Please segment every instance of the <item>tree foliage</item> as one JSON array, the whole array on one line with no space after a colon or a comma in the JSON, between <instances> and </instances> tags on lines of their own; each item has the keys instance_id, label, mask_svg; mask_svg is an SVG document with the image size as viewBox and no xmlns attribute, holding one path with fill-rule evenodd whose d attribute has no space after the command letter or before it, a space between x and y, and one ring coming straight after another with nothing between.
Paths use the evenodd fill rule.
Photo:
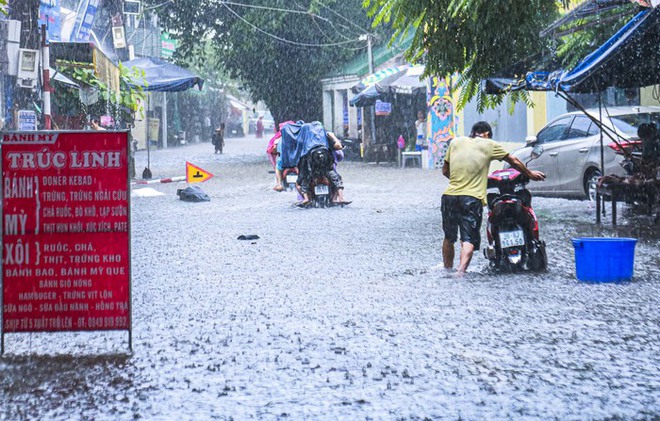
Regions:
<instances>
[{"instance_id":1,"label":"tree foliage","mask_svg":"<svg viewBox=\"0 0 660 421\"><path fill-rule=\"evenodd\" d=\"M601 45L626 23L634 13L638 12L638 6L631 2L627 2L618 6L606 8L600 13L589 14L569 22L557 28L556 32L550 35L554 43L556 54L565 68L570 68L576 65L578 61Z\"/></svg>"},{"instance_id":2,"label":"tree foliage","mask_svg":"<svg viewBox=\"0 0 660 421\"><path fill-rule=\"evenodd\" d=\"M77 90L64 88L55 90L55 103L62 113L85 115L111 115L115 121L128 124L133 123L135 117L144 118L144 115L135 115L141 112L140 103L145 104L146 96L139 82L145 83L144 72L135 68L128 68L120 64L120 89L118 93L111 90L108 85L98 78L88 63L81 63L58 61L58 70L75 81L83 88L90 88L98 91L99 102L87 106L80 101L80 96Z\"/></svg>"},{"instance_id":3,"label":"tree foliage","mask_svg":"<svg viewBox=\"0 0 660 421\"><path fill-rule=\"evenodd\" d=\"M537 53L551 57L564 66L571 66L610 36L627 18L634 5L630 3L625 3L602 14L596 13L567 23L557 35L542 37L539 32L559 17L560 11L574 3L568 0L512 0L496 3L490 0L364 0L363 5L374 18L374 24L391 23L396 30L395 36L403 32L414 31L413 42L405 57L412 62L426 62L426 75L442 75L459 74L459 84L461 95L458 107L462 108L469 100L476 98L479 111L497 105L505 100L504 96L489 96L482 93L480 81ZM526 92L511 93L506 99L511 105L520 100L529 102Z\"/></svg>"},{"instance_id":4,"label":"tree foliage","mask_svg":"<svg viewBox=\"0 0 660 421\"><path fill-rule=\"evenodd\" d=\"M285 119L317 120L322 116L322 97L320 79L358 52L365 52L366 42L358 40L370 27L370 21L361 6L361 0L298 0L293 2L285 0L260 0L242 1L250 7L210 0L178 0L171 5L159 10L161 22L179 41L177 53L179 59L184 61L207 60L219 68L224 68L230 77L239 80L250 93L253 100L263 100L279 122ZM212 56L205 54L205 39L213 44Z\"/></svg>"},{"instance_id":5,"label":"tree foliage","mask_svg":"<svg viewBox=\"0 0 660 421\"><path fill-rule=\"evenodd\" d=\"M480 110L500 103L503 98L489 98L481 93L480 81L496 72L528 57L536 52L541 42L539 31L544 25L553 21L558 15L558 3L554 0L512 0L495 4L489 0L418 0L413 2L405 0L364 0L364 6L374 18L374 24L391 23L398 32L415 31L413 42L405 57L412 62L425 61L427 75L444 75L459 74L462 92L459 109L475 96Z\"/></svg>"}]
</instances>

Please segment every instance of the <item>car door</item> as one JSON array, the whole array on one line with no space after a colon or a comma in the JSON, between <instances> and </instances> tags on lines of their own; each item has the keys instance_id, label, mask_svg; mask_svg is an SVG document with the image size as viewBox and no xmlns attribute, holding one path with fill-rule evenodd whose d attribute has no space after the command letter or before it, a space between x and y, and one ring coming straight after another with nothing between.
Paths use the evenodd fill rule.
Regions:
<instances>
[{"instance_id":1,"label":"car door","mask_svg":"<svg viewBox=\"0 0 660 421\"><path fill-rule=\"evenodd\" d=\"M573 118L572 115L555 120L541 130L538 134L535 146L540 146L543 151L540 157L529 162L527 165L530 169L544 172L547 175L545 181L539 182L532 182L529 189L533 191L551 193L560 188L560 179L558 155L562 142L565 138Z\"/></svg>"},{"instance_id":2,"label":"car door","mask_svg":"<svg viewBox=\"0 0 660 421\"><path fill-rule=\"evenodd\" d=\"M562 194L582 196L584 193L584 175L589 158L598 152L596 149L596 141L598 129L587 116L577 115L573 120L569 129L565 140L561 141L559 146L556 150L558 153L559 175L560 177L558 189Z\"/></svg>"}]
</instances>

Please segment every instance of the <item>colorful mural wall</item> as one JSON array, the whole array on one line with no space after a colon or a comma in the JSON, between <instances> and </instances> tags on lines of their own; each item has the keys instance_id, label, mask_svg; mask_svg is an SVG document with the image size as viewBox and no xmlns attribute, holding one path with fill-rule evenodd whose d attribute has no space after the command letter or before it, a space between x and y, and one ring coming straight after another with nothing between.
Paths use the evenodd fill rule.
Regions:
<instances>
[{"instance_id":1,"label":"colorful mural wall","mask_svg":"<svg viewBox=\"0 0 660 421\"><path fill-rule=\"evenodd\" d=\"M450 141L455 137L458 129L458 115L455 111L454 106L455 101L453 96L451 78L431 77L429 81L427 92L428 113L427 118L427 128L429 149L428 160L428 168L441 168L443 163L444 157Z\"/></svg>"}]
</instances>

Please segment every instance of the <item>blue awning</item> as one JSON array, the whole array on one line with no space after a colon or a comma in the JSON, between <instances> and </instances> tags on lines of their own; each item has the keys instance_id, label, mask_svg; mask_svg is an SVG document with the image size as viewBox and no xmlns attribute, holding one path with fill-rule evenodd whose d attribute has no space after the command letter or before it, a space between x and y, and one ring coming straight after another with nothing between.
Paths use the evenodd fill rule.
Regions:
<instances>
[{"instance_id":1,"label":"blue awning","mask_svg":"<svg viewBox=\"0 0 660 421\"><path fill-rule=\"evenodd\" d=\"M660 8L643 10L598 49L586 57L570 71L561 73L556 81L550 79L550 83L567 92L599 92L610 86L625 88L643 87L660 83Z\"/></svg>"},{"instance_id":2,"label":"blue awning","mask_svg":"<svg viewBox=\"0 0 660 421\"><path fill-rule=\"evenodd\" d=\"M196 85L201 90L204 82L205 81L188 70L158 58L148 57L143 57L127 61L122 63L123 66L136 68L144 71L145 75L146 85L139 80L135 81L146 91L169 92L176 92L188 90Z\"/></svg>"},{"instance_id":3,"label":"blue awning","mask_svg":"<svg viewBox=\"0 0 660 421\"><path fill-rule=\"evenodd\" d=\"M660 83L660 8L644 10L638 14L599 48L584 58L571 70L554 69L546 71L527 72L525 79L509 78L492 78L486 80L486 93L500 93L524 89L532 91L560 91L580 93L600 92L609 87L628 88L644 87Z\"/></svg>"}]
</instances>

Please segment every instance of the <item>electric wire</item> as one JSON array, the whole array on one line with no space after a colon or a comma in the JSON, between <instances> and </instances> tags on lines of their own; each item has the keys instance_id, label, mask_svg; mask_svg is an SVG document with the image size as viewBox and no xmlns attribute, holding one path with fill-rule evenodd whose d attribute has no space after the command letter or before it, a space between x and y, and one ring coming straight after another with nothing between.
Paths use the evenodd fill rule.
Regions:
<instances>
[{"instance_id":1,"label":"electric wire","mask_svg":"<svg viewBox=\"0 0 660 421\"><path fill-rule=\"evenodd\" d=\"M363 28L359 25L347 18L342 15L336 11L324 4L320 1L317 0L317 3L339 17L343 20L355 27L365 34L369 35L373 35L373 34Z\"/></svg>"},{"instance_id":2,"label":"electric wire","mask_svg":"<svg viewBox=\"0 0 660 421\"><path fill-rule=\"evenodd\" d=\"M248 21L226 4L226 2L220 3L232 14L237 17L241 21L251 27L257 31L263 34L279 41L285 43L292 45L304 47L326 47L348 45L346 44L354 43L359 41L359 39L356 39L331 43L306 43L294 41L283 38L259 28L258 26Z\"/></svg>"},{"instance_id":3,"label":"electric wire","mask_svg":"<svg viewBox=\"0 0 660 421\"><path fill-rule=\"evenodd\" d=\"M316 14L309 12L305 10L297 10L281 8L268 6L253 5L242 3L227 1L220 1L221 4L226 5L236 6L248 8L258 9L270 11L276 11L289 13L309 15L313 17L319 18L323 20L328 20L321 17Z\"/></svg>"},{"instance_id":4,"label":"electric wire","mask_svg":"<svg viewBox=\"0 0 660 421\"><path fill-rule=\"evenodd\" d=\"M174 3L175 0L168 0L160 4L154 6L144 7L142 8L142 12L150 10L153 10L158 9L162 7L171 3Z\"/></svg>"}]
</instances>

